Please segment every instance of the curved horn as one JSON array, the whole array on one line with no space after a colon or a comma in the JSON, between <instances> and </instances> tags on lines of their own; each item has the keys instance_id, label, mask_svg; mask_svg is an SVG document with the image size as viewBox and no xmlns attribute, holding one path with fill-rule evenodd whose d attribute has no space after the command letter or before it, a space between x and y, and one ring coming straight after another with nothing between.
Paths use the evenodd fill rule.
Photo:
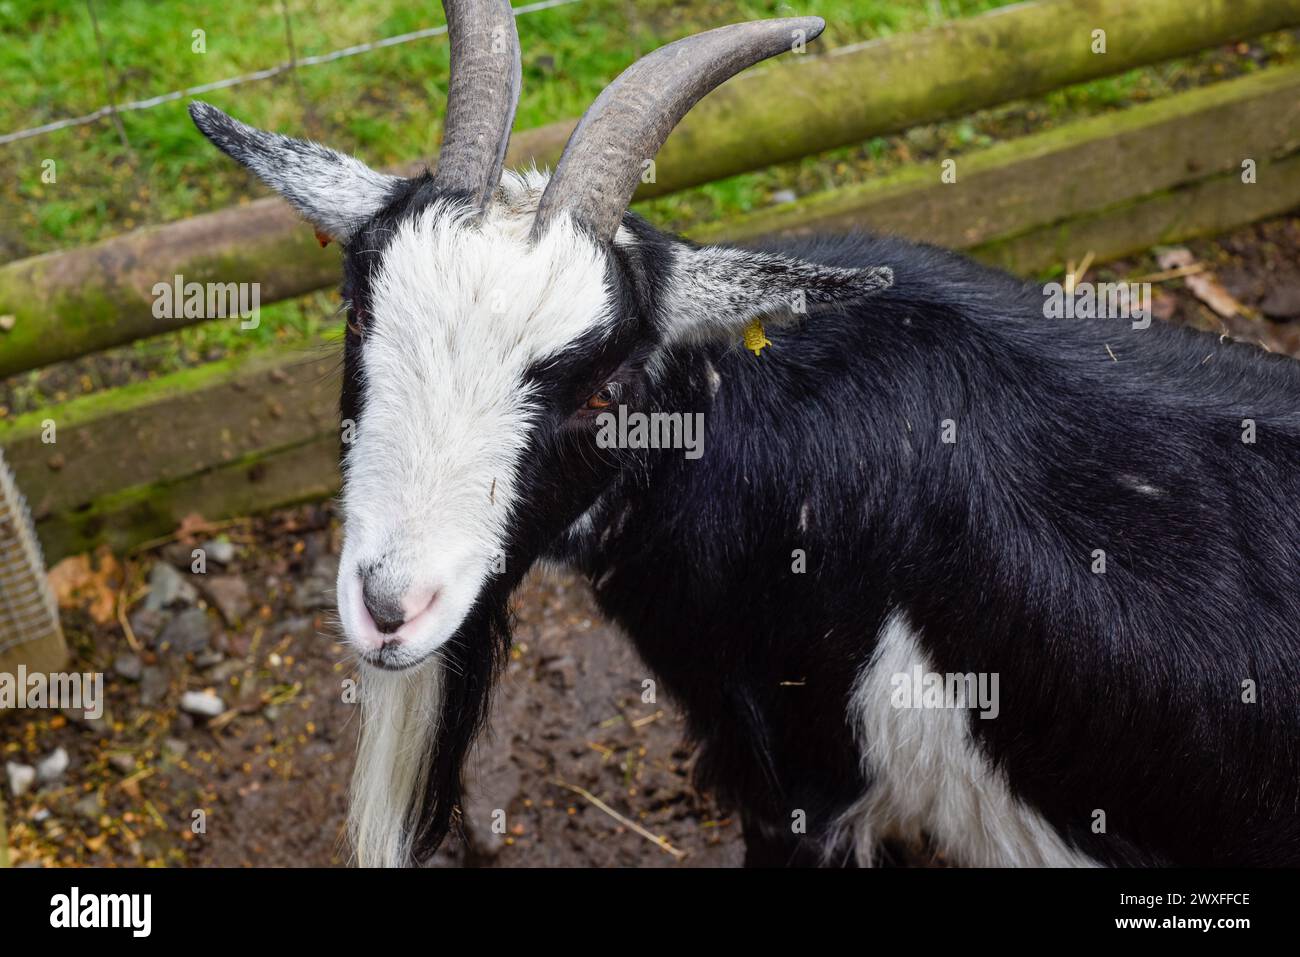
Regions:
<instances>
[{"instance_id":1,"label":"curved horn","mask_svg":"<svg viewBox=\"0 0 1300 957\"><path fill-rule=\"evenodd\" d=\"M668 44L637 60L605 89L581 118L540 201L532 235L537 238L563 209L604 239L612 239L634 193L645 162L653 158L678 122L702 97L739 72L760 61L791 49L797 40L812 40L824 30L825 22L816 16L747 22L715 29Z\"/></svg>"},{"instance_id":2,"label":"curved horn","mask_svg":"<svg viewBox=\"0 0 1300 957\"><path fill-rule=\"evenodd\" d=\"M521 86L520 46L510 0L444 0L450 44L450 78L443 139L433 183L440 188L468 193L480 209L486 205L500 178Z\"/></svg>"}]
</instances>

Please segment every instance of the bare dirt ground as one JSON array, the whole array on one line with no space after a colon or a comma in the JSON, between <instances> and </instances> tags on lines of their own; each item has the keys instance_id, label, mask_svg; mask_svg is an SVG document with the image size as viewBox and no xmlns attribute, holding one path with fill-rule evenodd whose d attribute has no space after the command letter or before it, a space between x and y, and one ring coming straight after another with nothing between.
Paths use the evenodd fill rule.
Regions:
<instances>
[{"instance_id":1,"label":"bare dirt ground","mask_svg":"<svg viewBox=\"0 0 1300 957\"><path fill-rule=\"evenodd\" d=\"M14 863L331 866L347 863L342 827L357 715L346 694L353 669L344 648L333 640L331 589L337 562L337 527L329 506L310 506L225 528L215 548L202 532L121 563L104 554L92 558L65 610L65 626L76 642L75 669L105 672L108 703L103 718L87 721L78 713L23 712L3 718L4 759L37 767L61 746L70 758L67 771L9 802ZM571 578L533 575L518 595L515 645L498 693L492 731L471 761L471 796L464 810L465 841L451 841L434 864L639 866L726 865L739 863L738 826L689 785L690 752L682 745L679 716L669 704L642 701L646 672L627 643L596 613L586 586ZM139 652L133 651L114 615L95 623L96 600L115 608L124 595ZM192 716L181 704L185 692L209 692L221 700L219 716ZM190 572L192 548L203 547L210 563L204 576ZM656 844L595 804L595 798L662 841ZM212 560L226 541L234 553L224 565Z\"/></svg>"},{"instance_id":2,"label":"bare dirt ground","mask_svg":"<svg viewBox=\"0 0 1300 957\"><path fill-rule=\"evenodd\" d=\"M57 573L75 670L104 672L108 702L103 717L91 721L74 712L26 711L0 715L0 759L8 765L1 785L12 865L329 866L347 863L342 827L357 713L345 695L352 668L331 627L332 583L337 566L338 530L330 506L319 504L214 527L192 522L173 540L124 558L84 556ZM655 703L642 700L646 671L624 639L596 613L588 588L573 578L532 577L518 595L514 650L496 699L492 732L473 760L465 839L450 842L433 863L443 866L736 866L742 858L739 822L690 786L691 751L682 741L680 716L661 693ZM1289 216L1186 247L1200 269L1170 278L1154 253L1099 269L1102 279L1157 275L1153 309L1160 318L1221 332L1300 357L1300 217ZM8 766L38 768L44 776L18 789ZM190 572L194 546L209 556L205 575ZM212 717L190 713L211 704Z\"/></svg>"}]
</instances>

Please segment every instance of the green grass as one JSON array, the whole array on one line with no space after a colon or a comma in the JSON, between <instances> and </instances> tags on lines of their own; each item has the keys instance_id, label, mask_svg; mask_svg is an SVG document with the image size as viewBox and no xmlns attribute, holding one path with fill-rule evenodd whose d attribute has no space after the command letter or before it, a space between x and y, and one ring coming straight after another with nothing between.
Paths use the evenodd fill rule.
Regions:
<instances>
[{"instance_id":1,"label":"green grass","mask_svg":"<svg viewBox=\"0 0 1300 957\"><path fill-rule=\"evenodd\" d=\"M91 112L110 99L132 100L273 66L289 58L281 7L273 0L224 0L220 3L167 0L96 1L113 88L110 92L84 1L0 0L0 132ZM129 149L108 120L2 146L4 165L18 173L2 187L19 212L0 226L0 259L42 252L224 205L258 193L247 176L197 137L181 100L120 115ZM564 7L526 15L518 21L524 50L524 85L517 129L578 115L607 82L640 54L688 33L743 19L816 11L831 24L820 44L827 48L893 32L922 28L946 16L976 14L1008 0L797 0L707 0L695 4L654 0L582 0ZM445 97L448 49L443 36L383 49L204 96L249 123L318 138L378 166L431 154L440 136L440 116ZM316 0L287 0L296 51L301 57L443 23L441 9L429 0L366 0L337 5ZM41 183L41 161L57 162L58 183ZM203 29L207 52L193 53L191 33Z\"/></svg>"},{"instance_id":2,"label":"green grass","mask_svg":"<svg viewBox=\"0 0 1300 957\"><path fill-rule=\"evenodd\" d=\"M91 112L110 99L132 100L273 66L289 58L284 24L278 0L186 2L179 0L95 0L113 88L108 83L84 0L0 0L0 133ZM180 100L120 116L128 147L107 119L0 147L0 261L88 243L148 224L170 221L265 195L252 178L197 136ZM516 130L579 115L607 82L637 57L682 35L744 19L816 13L829 22L820 49L928 27L947 18L974 15L1011 2L1002 0L583 0L520 18L524 79ZM447 40L442 36L384 49L203 96L252 124L318 139L380 167L431 154L439 139L448 65ZM1252 68L1251 58L1214 54L1104 80L970 119L927 127L644 203L643 212L673 229L762 206L781 188L805 193L867 178L909 160L972 149L998 138L1170 92L1219 68L1234 72ZM270 344L308 340L332 319L334 296L319 294L264 308L262 326L251 334L227 323L211 323L116 351L143 375ZM441 24L442 8L432 0L286 0L299 57ZM35 373L0 392L0 416L65 391L88 391L102 386L93 366L52 393ZM57 182L42 183L42 162L56 161ZM206 53L192 52L192 31L205 30ZM1271 55L1291 55L1285 38Z\"/></svg>"}]
</instances>

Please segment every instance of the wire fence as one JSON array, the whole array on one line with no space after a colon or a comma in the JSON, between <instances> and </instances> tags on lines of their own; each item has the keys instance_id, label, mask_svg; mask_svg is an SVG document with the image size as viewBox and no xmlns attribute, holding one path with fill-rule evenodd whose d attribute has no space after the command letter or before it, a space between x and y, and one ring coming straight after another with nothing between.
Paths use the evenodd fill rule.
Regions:
<instances>
[{"instance_id":1,"label":"wire fence","mask_svg":"<svg viewBox=\"0 0 1300 957\"><path fill-rule=\"evenodd\" d=\"M120 113L149 109L173 101L276 77L303 67L317 66L373 51L446 34L446 25L409 32L310 56L300 57L293 56L291 19L286 4L280 5L290 49L290 59L270 67L244 74L168 92L144 99L120 103L110 102L85 115L62 119L26 129L0 134L0 145L40 136L60 130L89 124L108 118L113 119L120 135L125 141L125 132L117 118ZM540 0L514 8L515 17L582 2L582 0ZM98 52L104 67L106 80L111 91L115 81L102 43L98 43ZM99 33L93 0L87 0L87 7L98 38Z\"/></svg>"}]
</instances>

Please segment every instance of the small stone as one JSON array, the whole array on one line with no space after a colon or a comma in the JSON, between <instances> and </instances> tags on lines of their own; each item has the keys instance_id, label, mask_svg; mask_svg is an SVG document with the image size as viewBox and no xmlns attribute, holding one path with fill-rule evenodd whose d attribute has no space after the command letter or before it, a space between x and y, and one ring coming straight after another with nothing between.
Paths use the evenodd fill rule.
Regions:
<instances>
[{"instance_id":1,"label":"small stone","mask_svg":"<svg viewBox=\"0 0 1300 957\"><path fill-rule=\"evenodd\" d=\"M129 620L132 630L138 639L152 645L169 617L166 612L142 607L131 615Z\"/></svg>"},{"instance_id":2,"label":"small stone","mask_svg":"<svg viewBox=\"0 0 1300 957\"><path fill-rule=\"evenodd\" d=\"M262 715L269 723L275 723L281 716L281 710L277 705L269 704L263 708Z\"/></svg>"},{"instance_id":3,"label":"small stone","mask_svg":"<svg viewBox=\"0 0 1300 957\"><path fill-rule=\"evenodd\" d=\"M63 747L59 747L37 764L37 775L42 783L48 783L56 780L65 773L70 763L69 755Z\"/></svg>"},{"instance_id":4,"label":"small stone","mask_svg":"<svg viewBox=\"0 0 1300 957\"><path fill-rule=\"evenodd\" d=\"M202 652L195 656L194 662L196 666L202 669L210 668L220 664L225 660L225 656L221 652L214 649L210 649Z\"/></svg>"},{"instance_id":5,"label":"small stone","mask_svg":"<svg viewBox=\"0 0 1300 957\"><path fill-rule=\"evenodd\" d=\"M221 575L219 576L206 576L201 579L202 590L219 612L229 626L236 626L252 607L247 583L242 577L235 575Z\"/></svg>"},{"instance_id":6,"label":"small stone","mask_svg":"<svg viewBox=\"0 0 1300 957\"><path fill-rule=\"evenodd\" d=\"M6 769L9 787L13 796L18 797L28 791L37 778L37 770L29 765L11 761L6 763Z\"/></svg>"},{"instance_id":7,"label":"small stone","mask_svg":"<svg viewBox=\"0 0 1300 957\"><path fill-rule=\"evenodd\" d=\"M103 811L103 805L97 793L91 792L77 802L72 808L78 816L88 821L94 822L98 820Z\"/></svg>"},{"instance_id":8,"label":"small stone","mask_svg":"<svg viewBox=\"0 0 1300 957\"><path fill-rule=\"evenodd\" d=\"M783 204L792 203L797 200L797 195L793 190L787 189L776 190L772 195L772 204Z\"/></svg>"},{"instance_id":9,"label":"small stone","mask_svg":"<svg viewBox=\"0 0 1300 957\"><path fill-rule=\"evenodd\" d=\"M173 541L162 547L160 554L164 561L179 569L193 571L194 554L195 548L191 545L178 541Z\"/></svg>"},{"instance_id":10,"label":"small stone","mask_svg":"<svg viewBox=\"0 0 1300 957\"><path fill-rule=\"evenodd\" d=\"M236 552L234 544L225 536L221 536L206 543L203 547L208 559L221 565L228 565L234 560Z\"/></svg>"},{"instance_id":11,"label":"small stone","mask_svg":"<svg viewBox=\"0 0 1300 957\"><path fill-rule=\"evenodd\" d=\"M159 636L159 643L168 645L174 650L182 654L199 653L207 648L212 632L212 624L204 609L190 608L177 615L163 630Z\"/></svg>"},{"instance_id":12,"label":"small stone","mask_svg":"<svg viewBox=\"0 0 1300 957\"><path fill-rule=\"evenodd\" d=\"M131 775L136 769L136 763L134 757L129 754L120 753L109 755L108 762L115 770L124 775Z\"/></svg>"},{"instance_id":13,"label":"small stone","mask_svg":"<svg viewBox=\"0 0 1300 957\"><path fill-rule=\"evenodd\" d=\"M171 759L176 760L184 756L188 749L188 743L178 738L170 737L164 740L162 744L162 750L164 755Z\"/></svg>"},{"instance_id":14,"label":"small stone","mask_svg":"<svg viewBox=\"0 0 1300 957\"><path fill-rule=\"evenodd\" d=\"M130 681L139 681L143 670L143 664L139 656L132 653L123 653L116 657L113 664L114 671L123 678Z\"/></svg>"},{"instance_id":15,"label":"small stone","mask_svg":"<svg viewBox=\"0 0 1300 957\"><path fill-rule=\"evenodd\" d=\"M226 685L232 677L243 674L247 665L242 661L233 659L224 661L211 667L206 676L206 680L216 685Z\"/></svg>"},{"instance_id":16,"label":"small stone","mask_svg":"<svg viewBox=\"0 0 1300 957\"><path fill-rule=\"evenodd\" d=\"M209 718L218 716L225 711L225 704L220 698L210 692L202 691L190 691L183 694L180 701L180 708L187 713Z\"/></svg>"},{"instance_id":17,"label":"small stone","mask_svg":"<svg viewBox=\"0 0 1300 957\"><path fill-rule=\"evenodd\" d=\"M169 683L166 672L155 666L146 666L143 670L140 685L140 704L147 708L155 707L161 702L167 691Z\"/></svg>"},{"instance_id":18,"label":"small stone","mask_svg":"<svg viewBox=\"0 0 1300 957\"><path fill-rule=\"evenodd\" d=\"M16 324L16 316L12 314L0 315L0 332L7 332L12 331Z\"/></svg>"},{"instance_id":19,"label":"small stone","mask_svg":"<svg viewBox=\"0 0 1300 957\"><path fill-rule=\"evenodd\" d=\"M1280 284L1272 288L1260 305L1260 311L1273 320L1286 321L1300 319L1300 277L1296 277L1291 284Z\"/></svg>"},{"instance_id":20,"label":"small stone","mask_svg":"<svg viewBox=\"0 0 1300 957\"><path fill-rule=\"evenodd\" d=\"M149 592L144 603L143 608L154 611L160 611L180 598L184 581L180 573L171 565L165 562L158 562L151 568L149 579Z\"/></svg>"}]
</instances>

